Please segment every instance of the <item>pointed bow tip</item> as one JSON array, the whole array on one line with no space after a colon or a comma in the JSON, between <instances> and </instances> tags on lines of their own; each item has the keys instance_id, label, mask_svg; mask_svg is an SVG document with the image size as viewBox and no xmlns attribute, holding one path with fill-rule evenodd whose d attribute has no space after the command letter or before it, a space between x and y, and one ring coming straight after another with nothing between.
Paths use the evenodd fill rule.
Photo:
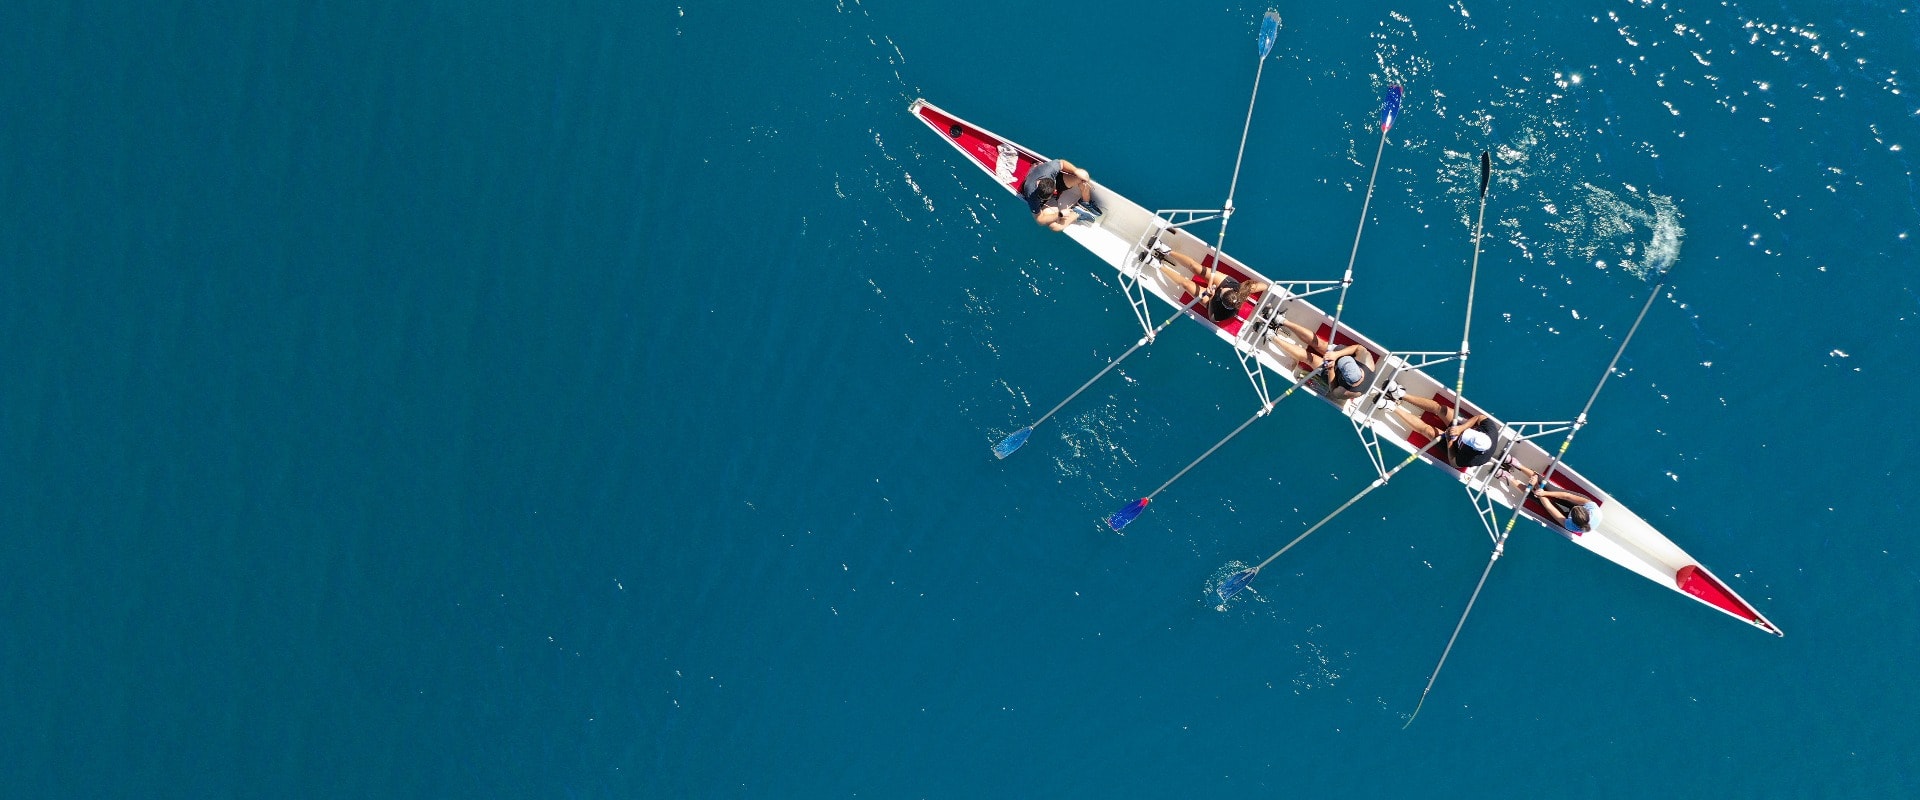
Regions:
<instances>
[{"instance_id":1,"label":"pointed bow tip","mask_svg":"<svg viewBox=\"0 0 1920 800\"><path fill-rule=\"evenodd\" d=\"M1675 576L1675 588L1699 601L1745 621L1759 629L1783 637L1784 633L1762 615L1750 604L1708 571L1696 564L1692 564L1678 570Z\"/></svg>"}]
</instances>

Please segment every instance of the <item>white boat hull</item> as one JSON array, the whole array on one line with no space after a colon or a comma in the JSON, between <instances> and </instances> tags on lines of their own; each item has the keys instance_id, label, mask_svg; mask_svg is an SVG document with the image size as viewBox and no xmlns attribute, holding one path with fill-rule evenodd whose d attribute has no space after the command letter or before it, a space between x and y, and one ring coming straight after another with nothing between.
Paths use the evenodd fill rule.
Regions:
<instances>
[{"instance_id":1,"label":"white boat hull","mask_svg":"<svg viewBox=\"0 0 1920 800\"><path fill-rule=\"evenodd\" d=\"M1427 450L1425 439L1392 413L1374 411L1366 397L1336 403L1313 388L1304 388L1337 407L1357 424L1408 455L1419 451L1421 459L1452 476L1464 485L1482 488L1487 498L1505 508L1515 509L1582 548L1665 587L1769 633L1781 636L1781 631L1729 587L1633 511L1562 462L1551 480L1556 487L1590 496L1602 507L1602 519L1593 531L1576 535L1551 522L1534 504L1521 504L1522 494L1491 475L1494 463L1462 471ZM1141 265L1139 244L1154 231L1175 250L1202 262L1212 254L1209 244L1103 185L1096 185L1096 196L1102 208L1096 219L1069 226L1064 233L1172 309L1187 307L1183 288L1164 278L1157 269ZM923 100L914 100L909 110L1015 196L1020 178L1033 163L1045 160L1038 154L954 116ZM1273 373L1297 384L1307 377L1302 366L1292 361L1267 335L1250 342L1239 335L1247 320L1231 320L1223 326L1190 308L1186 315ZM1446 405L1455 405L1452 391L1439 380L1416 368L1397 372L1393 378L1412 395L1432 397ZM1283 305L1285 318L1325 335L1333 325L1329 315L1303 298L1293 297ZM1553 456L1532 441L1523 438L1512 443L1510 458L1536 471L1545 471ZM1342 322L1332 340L1363 344L1382 365L1406 363ZM1218 267L1238 278L1259 280L1283 286L1222 252ZM1009 171L999 145L1008 145L1018 153L1018 163ZM1469 413L1487 413L1467 400L1457 404Z\"/></svg>"}]
</instances>

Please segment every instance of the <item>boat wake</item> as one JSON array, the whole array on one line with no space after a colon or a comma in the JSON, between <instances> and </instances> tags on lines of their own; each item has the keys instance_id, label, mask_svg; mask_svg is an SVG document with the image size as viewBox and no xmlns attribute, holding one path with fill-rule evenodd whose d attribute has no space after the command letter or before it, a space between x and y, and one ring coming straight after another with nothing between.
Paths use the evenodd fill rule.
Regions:
<instances>
[{"instance_id":1,"label":"boat wake","mask_svg":"<svg viewBox=\"0 0 1920 800\"><path fill-rule=\"evenodd\" d=\"M1203 602L1212 605L1213 611L1224 612L1235 606L1247 603L1266 604L1268 600L1251 586L1235 595L1233 599L1224 603L1219 601L1219 588L1233 576L1253 566L1240 561L1230 561L1215 570L1206 580L1203 586Z\"/></svg>"},{"instance_id":2,"label":"boat wake","mask_svg":"<svg viewBox=\"0 0 1920 800\"><path fill-rule=\"evenodd\" d=\"M1677 260L1684 231L1679 223L1681 216L1671 197L1644 192L1631 185L1623 186L1624 195L1587 183L1581 183L1574 201L1548 225L1562 236L1561 245L1565 257L1591 263L1600 270L1615 266L1641 279L1662 273ZM1549 203L1550 213L1559 210Z\"/></svg>"}]
</instances>

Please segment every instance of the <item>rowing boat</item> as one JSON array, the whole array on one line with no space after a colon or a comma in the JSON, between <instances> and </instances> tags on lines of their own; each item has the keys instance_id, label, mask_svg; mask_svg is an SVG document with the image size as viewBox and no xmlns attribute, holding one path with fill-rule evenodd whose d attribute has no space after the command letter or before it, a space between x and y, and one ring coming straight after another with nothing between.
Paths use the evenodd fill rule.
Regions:
<instances>
[{"instance_id":1,"label":"rowing boat","mask_svg":"<svg viewBox=\"0 0 1920 800\"><path fill-rule=\"evenodd\" d=\"M1508 512L1508 532L1516 515L1533 520L1580 547L1672 591L1778 637L1782 631L1718 577L1636 513L1564 463L1536 440L1583 425L1585 412L1577 422L1503 422L1489 414L1500 427L1492 461L1463 470L1448 462L1438 444L1374 402L1380 391L1392 384L1465 415L1488 413L1428 373L1428 368L1463 354L1389 350L1318 307L1306 298L1343 286L1344 281L1276 280L1260 273L1187 230L1190 225L1227 216L1214 210L1148 210L1103 184L1096 184L1097 209L1083 209L1082 218L1062 232L1117 271L1122 290L1151 340L1155 306L1163 304L1208 330L1233 349L1267 410L1273 408L1275 390L1283 385L1319 397L1351 422L1382 477L1376 486L1392 476L1385 450L1391 448L1433 466L1464 487L1497 545L1495 559L1506 538L1496 529L1501 508ZM908 110L1015 197L1028 171L1047 158L919 98ZM1240 281L1261 280L1272 287L1245 303L1236 317L1215 324L1182 288L1160 274L1150 253L1156 241ZM1278 323L1284 317L1338 346L1360 344L1378 365L1369 378L1368 392L1337 400L1306 366L1288 357L1276 340L1294 335ZM1499 472L1506 459L1545 475L1555 488L1591 497L1604 512L1593 530L1576 534L1551 521L1536 499L1509 484ZM1424 420L1444 428L1441 419L1429 412Z\"/></svg>"}]
</instances>

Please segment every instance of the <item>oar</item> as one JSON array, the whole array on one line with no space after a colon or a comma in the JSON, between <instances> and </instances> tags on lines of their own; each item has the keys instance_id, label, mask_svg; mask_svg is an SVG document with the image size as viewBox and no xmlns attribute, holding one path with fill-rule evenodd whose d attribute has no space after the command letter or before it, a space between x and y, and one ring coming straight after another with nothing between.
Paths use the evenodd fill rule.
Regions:
<instances>
[{"instance_id":1,"label":"oar","mask_svg":"<svg viewBox=\"0 0 1920 800\"><path fill-rule=\"evenodd\" d=\"M1268 414L1279 402L1283 401L1303 384L1295 384L1279 397L1265 405L1233 431L1210 448L1149 494L1123 507L1109 516L1106 521L1112 530L1119 531L1141 515L1152 499L1249 426L1256 420Z\"/></svg>"},{"instance_id":2,"label":"oar","mask_svg":"<svg viewBox=\"0 0 1920 800\"><path fill-rule=\"evenodd\" d=\"M1004 459L1024 445L1036 427L1045 421L1140 348L1153 340L1165 328L1194 306L1201 299L1197 295L1178 311L1168 317L1140 339L1130 348L1047 412L1031 423L1008 435L993 448L996 458Z\"/></svg>"},{"instance_id":3,"label":"oar","mask_svg":"<svg viewBox=\"0 0 1920 800\"><path fill-rule=\"evenodd\" d=\"M1329 349L1333 344L1333 339L1340 330L1339 322L1344 310L1344 301L1352 281L1353 269L1375 187L1378 171L1391 126L1396 120L1400 109L1403 89L1400 85L1390 85L1380 116L1381 131L1365 197L1347 267L1343 276L1341 290L1332 316L1329 337Z\"/></svg>"},{"instance_id":4,"label":"oar","mask_svg":"<svg viewBox=\"0 0 1920 800\"><path fill-rule=\"evenodd\" d=\"M1588 421L1588 413L1650 308L1664 287L1669 273L1663 273L1661 279L1649 296L1579 415L1547 468L1540 473L1520 499L1522 508L1528 497L1549 481L1578 433ZM1494 566L1504 553L1504 547L1521 514L1517 507L1497 539L1489 561L1456 626L1414 710L1403 726L1403 731L1416 718L1430 692Z\"/></svg>"},{"instance_id":5,"label":"oar","mask_svg":"<svg viewBox=\"0 0 1920 800\"><path fill-rule=\"evenodd\" d=\"M1280 21L1277 11L1270 9L1264 15L1258 37L1259 63L1256 70L1256 79L1249 107L1228 196L1222 216L1220 233L1213 250L1213 258L1207 260L1208 285L1212 285L1212 275L1224 242L1227 221L1232 212L1232 197L1235 190L1254 105L1264 64L1276 40ZM1115 360L1067 398L1032 423L1008 435L992 449L997 457L1003 459L1023 446L1036 427L1142 346L1153 340L1160 330L1198 302L1200 296L1197 291L1193 300L1150 332L1119 358Z\"/></svg>"},{"instance_id":6,"label":"oar","mask_svg":"<svg viewBox=\"0 0 1920 800\"><path fill-rule=\"evenodd\" d=\"M1373 192L1378 169L1388 133L1399 112L1403 87L1396 85L1390 87L1382 108L1380 119L1381 137L1367 191L1353 248L1342 285L1340 299L1332 319L1332 330L1337 332L1347 286L1351 283L1353 265L1367 217L1366 209ZM1163 491L1255 421L1270 412L1275 405L1298 389L1304 382L1295 384L1278 398L1262 408L1237 428L1151 493L1119 509L1107 518L1107 523L1115 532L1122 529L1140 516L1154 497ZM1225 224L1223 219L1222 238Z\"/></svg>"},{"instance_id":7,"label":"oar","mask_svg":"<svg viewBox=\"0 0 1920 800\"><path fill-rule=\"evenodd\" d=\"M1223 248L1228 224L1234 211L1233 200L1255 105L1265 61L1276 41L1281 20L1277 10L1269 9L1263 16L1257 40L1258 56L1255 81L1251 95L1228 194L1221 213L1221 224L1213 250L1213 258L1207 262L1207 278L1210 285Z\"/></svg>"},{"instance_id":8,"label":"oar","mask_svg":"<svg viewBox=\"0 0 1920 800\"><path fill-rule=\"evenodd\" d=\"M1469 292L1466 305L1466 315L1454 393L1456 407L1464 389L1464 376L1470 349L1469 344L1473 307L1477 283L1477 268L1481 253L1484 228L1484 215L1486 208L1491 165L1489 151L1483 150L1480 159L1479 210L1473 235L1474 249L1470 274Z\"/></svg>"}]
</instances>

